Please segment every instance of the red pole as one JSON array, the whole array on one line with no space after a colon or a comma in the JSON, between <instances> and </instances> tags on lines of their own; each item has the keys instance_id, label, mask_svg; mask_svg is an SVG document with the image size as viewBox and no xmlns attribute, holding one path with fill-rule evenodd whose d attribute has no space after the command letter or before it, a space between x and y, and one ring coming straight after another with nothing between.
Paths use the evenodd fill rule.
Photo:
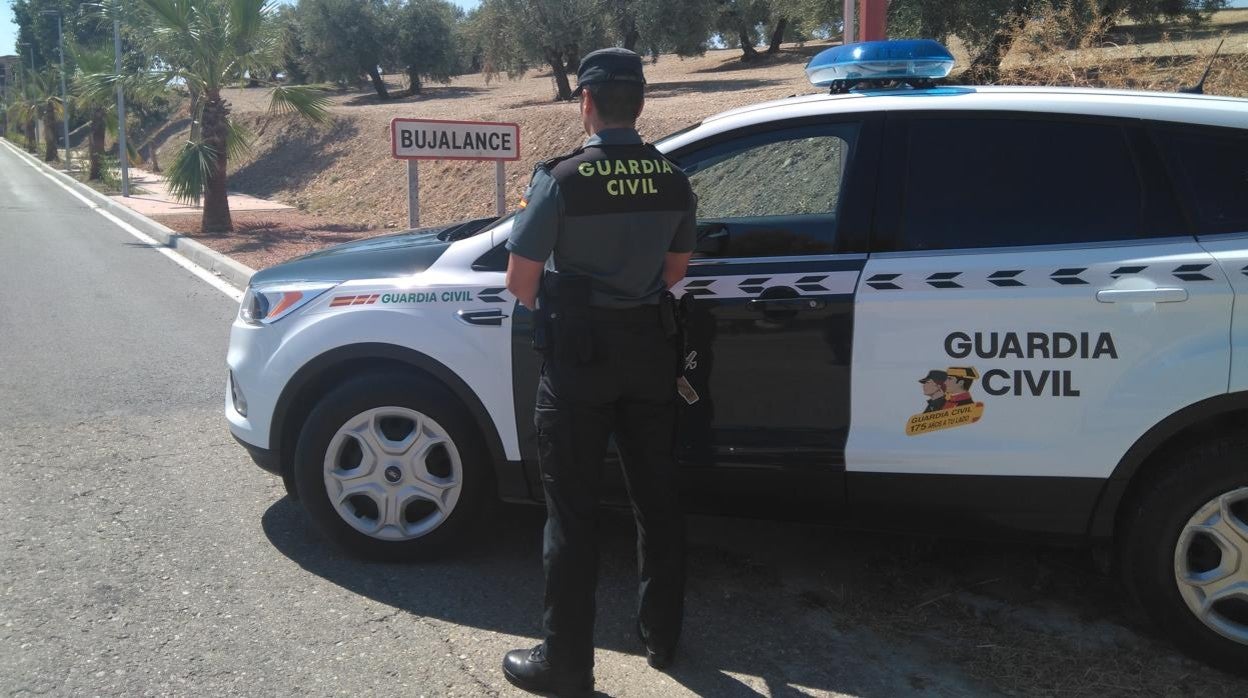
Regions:
<instances>
[{"instance_id":1,"label":"red pole","mask_svg":"<svg viewBox=\"0 0 1248 698\"><path fill-rule=\"evenodd\" d=\"M888 0L859 0L859 17L860 25L859 34L862 41L882 40L886 38L887 11Z\"/></svg>"}]
</instances>

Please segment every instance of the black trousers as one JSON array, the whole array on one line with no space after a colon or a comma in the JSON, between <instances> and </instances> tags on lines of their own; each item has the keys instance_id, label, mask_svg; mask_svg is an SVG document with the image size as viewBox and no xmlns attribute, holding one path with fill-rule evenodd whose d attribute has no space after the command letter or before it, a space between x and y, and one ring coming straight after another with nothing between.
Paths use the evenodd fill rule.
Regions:
<instances>
[{"instance_id":1,"label":"black trousers","mask_svg":"<svg viewBox=\"0 0 1248 698\"><path fill-rule=\"evenodd\" d=\"M543 619L547 657L559 666L592 667L598 556L596 509L603 462L611 434L616 440L636 523L639 569L638 626L643 641L653 648L674 647L681 630L684 590L684 527L674 482L674 456L676 347L661 329L656 308L646 307L629 310L595 310L585 330L592 334L593 359L586 365L557 353L545 361L538 389L535 420L538 434L540 463L548 513L544 536L545 608Z\"/></svg>"}]
</instances>

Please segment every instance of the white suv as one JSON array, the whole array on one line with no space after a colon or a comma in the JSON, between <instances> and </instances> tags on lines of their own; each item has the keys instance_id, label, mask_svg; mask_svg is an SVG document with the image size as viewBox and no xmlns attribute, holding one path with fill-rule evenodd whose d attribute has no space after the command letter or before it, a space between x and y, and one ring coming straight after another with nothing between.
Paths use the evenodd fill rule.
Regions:
<instances>
[{"instance_id":1,"label":"white suv","mask_svg":"<svg viewBox=\"0 0 1248 698\"><path fill-rule=\"evenodd\" d=\"M688 509L791 517L968 536L1005 535L1111 549L1131 591L1179 646L1226 669L1248 669L1248 140L1248 101L1189 95L1061 89L931 87L798 97L728 111L656 144L688 173L700 200L700 249L678 294L690 295L687 373L698 399L681 403L678 453ZM490 498L541 502L532 413L539 358L531 348L531 315L503 289L509 218L401 233L331 248L255 274L232 332L226 410L232 432L262 466L280 475L326 537L366 557L409 558L451 544ZM625 502L618 468L611 467L604 499Z\"/></svg>"}]
</instances>

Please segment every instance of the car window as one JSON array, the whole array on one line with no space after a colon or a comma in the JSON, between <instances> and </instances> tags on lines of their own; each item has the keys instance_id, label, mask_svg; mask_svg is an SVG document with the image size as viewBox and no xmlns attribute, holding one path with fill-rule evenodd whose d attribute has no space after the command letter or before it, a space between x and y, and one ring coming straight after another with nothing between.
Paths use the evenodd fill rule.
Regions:
<instances>
[{"instance_id":1,"label":"car window","mask_svg":"<svg viewBox=\"0 0 1248 698\"><path fill-rule=\"evenodd\" d=\"M1168 133L1166 139L1170 157L1175 166L1180 184L1193 204L1198 234L1210 234L1248 231L1248 134L1182 131Z\"/></svg>"},{"instance_id":2,"label":"car window","mask_svg":"<svg viewBox=\"0 0 1248 698\"><path fill-rule=\"evenodd\" d=\"M690 183L698 197L698 217L701 237L709 231L723 235L723 245L716 249L700 244L699 256L746 257L828 253L832 250L841 195L858 128L856 123L840 123L805 127L748 135L681 158L680 163L690 177Z\"/></svg>"},{"instance_id":3,"label":"car window","mask_svg":"<svg viewBox=\"0 0 1248 698\"><path fill-rule=\"evenodd\" d=\"M1098 242L1147 237L1144 191L1127 136L1119 126L1092 122L999 118L920 118L910 122L897 250L923 250Z\"/></svg>"}]
</instances>

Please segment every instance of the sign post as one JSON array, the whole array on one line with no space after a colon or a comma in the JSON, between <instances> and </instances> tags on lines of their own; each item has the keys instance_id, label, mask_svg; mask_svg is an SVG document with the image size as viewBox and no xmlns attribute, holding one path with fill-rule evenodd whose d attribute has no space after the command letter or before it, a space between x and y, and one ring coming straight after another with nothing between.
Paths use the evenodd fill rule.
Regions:
<instances>
[{"instance_id":1,"label":"sign post","mask_svg":"<svg viewBox=\"0 0 1248 698\"><path fill-rule=\"evenodd\" d=\"M407 161L407 173L409 210L408 219L409 227L414 228L419 227L419 203L418 199L419 185L418 160L412 159Z\"/></svg>"},{"instance_id":2,"label":"sign post","mask_svg":"<svg viewBox=\"0 0 1248 698\"><path fill-rule=\"evenodd\" d=\"M391 122L392 154L394 158L408 160L408 177L409 227L417 227L419 223L419 184L417 164L419 160L461 160L494 161L496 165L496 209L500 217L506 212L506 197L505 162L518 160L520 156L519 126L513 123L452 121L442 120L394 118Z\"/></svg>"}]
</instances>

